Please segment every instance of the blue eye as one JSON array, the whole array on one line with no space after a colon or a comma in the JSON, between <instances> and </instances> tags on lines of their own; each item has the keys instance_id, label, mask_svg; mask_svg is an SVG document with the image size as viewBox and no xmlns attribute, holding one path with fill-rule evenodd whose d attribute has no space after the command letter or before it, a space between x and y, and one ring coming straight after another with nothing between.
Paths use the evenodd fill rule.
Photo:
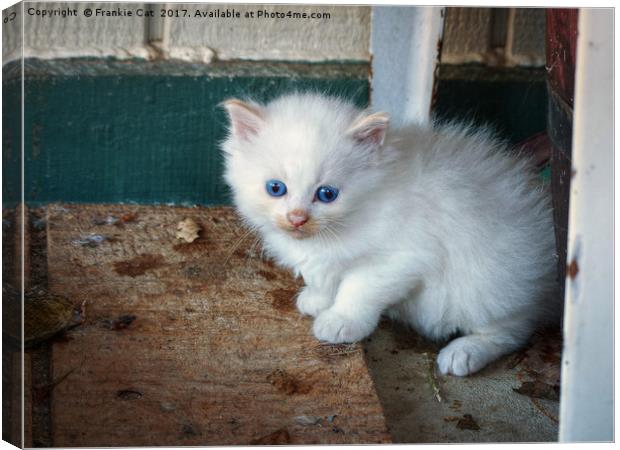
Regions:
<instances>
[{"instance_id":1,"label":"blue eye","mask_svg":"<svg viewBox=\"0 0 620 450\"><path fill-rule=\"evenodd\" d=\"M333 201L338 197L339 190L333 187L329 186L322 186L317 189L316 193L316 197L320 202L328 203Z\"/></svg>"},{"instance_id":2,"label":"blue eye","mask_svg":"<svg viewBox=\"0 0 620 450\"><path fill-rule=\"evenodd\" d=\"M266 189L269 195L276 197L283 196L287 191L286 185L282 181L278 180L269 180L266 184Z\"/></svg>"}]
</instances>

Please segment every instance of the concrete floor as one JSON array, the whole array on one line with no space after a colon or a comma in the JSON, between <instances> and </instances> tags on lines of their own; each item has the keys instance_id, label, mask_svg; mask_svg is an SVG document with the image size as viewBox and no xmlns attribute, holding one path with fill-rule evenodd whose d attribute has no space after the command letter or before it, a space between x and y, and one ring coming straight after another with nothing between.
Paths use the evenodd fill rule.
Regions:
<instances>
[{"instance_id":1,"label":"concrete floor","mask_svg":"<svg viewBox=\"0 0 620 450\"><path fill-rule=\"evenodd\" d=\"M439 375L435 370L435 357L441 346L427 342L404 327L385 320L364 344L368 365L383 407L389 430L395 443L456 443L479 442L540 442L557 441L559 401L555 400L536 398L514 392L526 381L539 381L548 386L559 385L561 335L556 329L535 335L526 349L500 359L478 373L464 378Z\"/></svg>"}]
</instances>

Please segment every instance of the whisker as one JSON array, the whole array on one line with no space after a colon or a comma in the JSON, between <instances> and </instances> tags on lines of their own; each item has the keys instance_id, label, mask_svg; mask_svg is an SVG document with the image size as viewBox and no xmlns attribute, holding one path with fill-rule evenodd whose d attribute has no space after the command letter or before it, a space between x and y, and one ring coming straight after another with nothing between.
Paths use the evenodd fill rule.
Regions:
<instances>
[{"instance_id":1,"label":"whisker","mask_svg":"<svg viewBox=\"0 0 620 450\"><path fill-rule=\"evenodd\" d=\"M250 227L236 242L226 257L222 265L222 267L226 266L232 256L242 243L250 234L256 230L256 227Z\"/></svg>"},{"instance_id":2,"label":"whisker","mask_svg":"<svg viewBox=\"0 0 620 450\"><path fill-rule=\"evenodd\" d=\"M250 246L246 254L245 263L247 263L249 259L254 257L253 253L254 253L256 246L260 244L260 237L256 235Z\"/></svg>"}]
</instances>

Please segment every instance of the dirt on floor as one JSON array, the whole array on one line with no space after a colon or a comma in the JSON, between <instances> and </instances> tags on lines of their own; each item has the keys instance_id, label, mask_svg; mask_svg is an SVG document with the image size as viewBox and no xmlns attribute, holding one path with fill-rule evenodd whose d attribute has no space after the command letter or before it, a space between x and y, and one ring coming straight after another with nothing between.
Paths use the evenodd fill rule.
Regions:
<instances>
[{"instance_id":1,"label":"dirt on floor","mask_svg":"<svg viewBox=\"0 0 620 450\"><path fill-rule=\"evenodd\" d=\"M535 334L526 348L502 358L477 373L464 378L440 375L435 369L435 358L442 345L429 343L404 326L386 321L364 342L368 366L381 402L392 439L396 443L548 442L558 441L559 382L562 341L560 330L547 329Z\"/></svg>"}]
</instances>

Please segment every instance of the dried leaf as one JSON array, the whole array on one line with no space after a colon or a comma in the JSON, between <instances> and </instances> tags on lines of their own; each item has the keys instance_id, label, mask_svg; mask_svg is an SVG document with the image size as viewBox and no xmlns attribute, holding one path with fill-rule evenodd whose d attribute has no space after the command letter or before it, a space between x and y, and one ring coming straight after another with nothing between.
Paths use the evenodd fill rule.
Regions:
<instances>
[{"instance_id":1,"label":"dried leaf","mask_svg":"<svg viewBox=\"0 0 620 450\"><path fill-rule=\"evenodd\" d=\"M194 241L199 237L199 233L201 228L195 221L190 218L187 218L182 221L178 223L177 228L176 238L184 241L188 243L192 243Z\"/></svg>"},{"instance_id":2,"label":"dried leaf","mask_svg":"<svg viewBox=\"0 0 620 450\"><path fill-rule=\"evenodd\" d=\"M277 389L287 395L308 393L312 387L310 384L306 383L282 369L277 369L267 376L267 380Z\"/></svg>"},{"instance_id":3,"label":"dried leaf","mask_svg":"<svg viewBox=\"0 0 620 450\"><path fill-rule=\"evenodd\" d=\"M295 417L295 422L296 422L301 425L308 426L310 426L318 424L322 419L321 417L304 415L299 416Z\"/></svg>"},{"instance_id":4,"label":"dried leaf","mask_svg":"<svg viewBox=\"0 0 620 450\"><path fill-rule=\"evenodd\" d=\"M127 213L123 215L122 215L120 219L122 223L127 223L134 222L136 221L138 216L137 213Z\"/></svg>"},{"instance_id":5,"label":"dried leaf","mask_svg":"<svg viewBox=\"0 0 620 450\"><path fill-rule=\"evenodd\" d=\"M457 428L465 430L464 429L477 431L480 430L480 427L470 414L465 414L464 413L463 418L459 419L456 425Z\"/></svg>"},{"instance_id":6,"label":"dried leaf","mask_svg":"<svg viewBox=\"0 0 620 450\"><path fill-rule=\"evenodd\" d=\"M522 383L521 387L517 388L513 388L514 391L520 394L528 396L528 397L545 399L559 401L559 385L551 385L544 383L540 381L534 381L532 382L526 382Z\"/></svg>"},{"instance_id":7,"label":"dried leaf","mask_svg":"<svg viewBox=\"0 0 620 450\"><path fill-rule=\"evenodd\" d=\"M35 285L24 293L24 302L22 308L21 295L19 290L4 282L3 287L3 306L2 311L4 319L3 330L11 339L17 342L24 342L25 347L31 347L49 339L61 332L81 324L81 320L74 301L64 296L52 293L39 285ZM21 319L23 313L23 330Z\"/></svg>"}]
</instances>

